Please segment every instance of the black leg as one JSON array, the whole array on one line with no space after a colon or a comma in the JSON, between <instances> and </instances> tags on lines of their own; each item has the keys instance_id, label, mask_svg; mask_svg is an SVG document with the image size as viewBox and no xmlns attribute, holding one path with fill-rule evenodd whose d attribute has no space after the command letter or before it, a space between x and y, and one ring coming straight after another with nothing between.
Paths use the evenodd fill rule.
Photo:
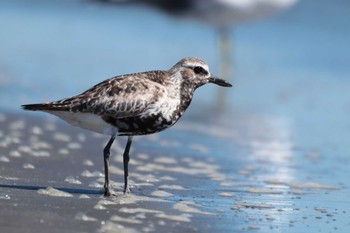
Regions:
<instances>
[{"instance_id":1,"label":"black leg","mask_svg":"<svg viewBox=\"0 0 350 233\"><path fill-rule=\"evenodd\" d=\"M104 190L105 188L104 195L105 196L111 196L111 193L109 189L109 163L110 149L115 139L115 135L112 135L110 139L104 149L104 163L105 179Z\"/></svg>"},{"instance_id":2,"label":"black leg","mask_svg":"<svg viewBox=\"0 0 350 233\"><path fill-rule=\"evenodd\" d=\"M128 136L128 139L123 156L124 172L124 194L129 192L128 181L128 164L130 157L129 158L129 153L132 142L133 137L132 136Z\"/></svg>"}]
</instances>

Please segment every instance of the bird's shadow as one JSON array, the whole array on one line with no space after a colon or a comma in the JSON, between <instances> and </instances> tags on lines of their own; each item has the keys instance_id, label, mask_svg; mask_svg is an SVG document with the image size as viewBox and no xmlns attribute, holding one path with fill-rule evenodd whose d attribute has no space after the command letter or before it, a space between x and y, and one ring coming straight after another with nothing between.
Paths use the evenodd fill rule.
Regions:
<instances>
[{"instance_id":1,"label":"bird's shadow","mask_svg":"<svg viewBox=\"0 0 350 233\"><path fill-rule=\"evenodd\" d=\"M100 190L93 190L83 189L71 188L53 187L54 188L60 191L66 192L73 195L79 195L83 194L88 195L97 195L99 196L104 193ZM0 188L17 189L22 190L26 190L37 191L39 190L48 188L48 186L21 185L14 185L4 184L0 184Z\"/></svg>"}]
</instances>

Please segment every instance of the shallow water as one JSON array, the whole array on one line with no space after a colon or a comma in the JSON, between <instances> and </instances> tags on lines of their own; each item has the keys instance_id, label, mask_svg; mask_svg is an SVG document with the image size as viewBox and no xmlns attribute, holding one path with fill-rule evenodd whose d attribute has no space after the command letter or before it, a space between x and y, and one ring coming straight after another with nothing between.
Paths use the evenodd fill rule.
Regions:
<instances>
[{"instance_id":1,"label":"shallow water","mask_svg":"<svg viewBox=\"0 0 350 233\"><path fill-rule=\"evenodd\" d=\"M142 232L146 229L154 231L161 231L169 228L172 232L195 231L203 232L222 231L254 231L299 232L307 228L311 232L327 232L331 231L346 232L350 224L348 214L350 210L347 198L349 194L349 182L346 177L350 157L338 153L334 150L310 150L302 144L291 139L287 125L282 120L246 115L244 117L237 114L235 122L226 127L215 125L209 126L203 132L203 124L185 120L167 133L151 136L137 137L131 152L130 173L131 194L127 196L122 194L122 152L124 141L119 137L112 150L111 169L111 184L117 197L107 198L101 197L104 179L102 171L102 149L107 138L100 138L89 132L70 127L62 122L52 122L50 118L36 118L26 115L3 114L5 119L1 124L3 135L0 142L5 159L0 160L1 172L1 203L2 207L17 205L17 210L10 213L0 212L2 221L9 221L20 216L21 224L32 225L32 218L26 218L23 214L30 210L34 211L31 215L44 220L42 226L37 232L45 231L51 224L57 224L61 221L68 221L65 229L87 229L105 232L107 227L115 230L125 228L131 231ZM77 149L69 147L72 142L77 142L83 133L86 141L82 147ZM71 141L61 140L56 131L50 130L54 125L62 135L70 135ZM25 124L19 129L13 129L11 122L19 122L23 120ZM45 214L46 208L40 207L44 197L51 214ZM33 126L40 128L42 133L38 135L31 134ZM68 218L56 218L62 211ZM63 147L68 153L58 153ZM91 222L92 225L85 225L78 222ZM10 229L22 229L17 224ZM74 203L75 208L68 207L70 202ZM31 169L27 169L24 164L31 164ZM40 156L44 150L47 156ZM36 145L46 145L43 149Z\"/></svg>"}]
</instances>

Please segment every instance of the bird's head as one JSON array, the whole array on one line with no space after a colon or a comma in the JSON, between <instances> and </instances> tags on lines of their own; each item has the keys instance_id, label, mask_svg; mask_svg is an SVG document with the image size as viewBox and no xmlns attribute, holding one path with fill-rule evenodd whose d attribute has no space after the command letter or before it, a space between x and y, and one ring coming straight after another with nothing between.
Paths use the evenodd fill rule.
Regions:
<instances>
[{"instance_id":1,"label":"bird's head","mask_svg":"<svg viewBox=\"0 0 350 233\"><path fill-rule=\"evenodd\" d=\"M171 74L173 76L192 87L195 89L203 85L209 83L213 83L225 87L231 87L232 85L228 82L222 79L215 77L210 74L208 65L203 61L197 58L188 57L190 58L184 58L172 67L169 71Z\"/></svg>"}]
</instances>

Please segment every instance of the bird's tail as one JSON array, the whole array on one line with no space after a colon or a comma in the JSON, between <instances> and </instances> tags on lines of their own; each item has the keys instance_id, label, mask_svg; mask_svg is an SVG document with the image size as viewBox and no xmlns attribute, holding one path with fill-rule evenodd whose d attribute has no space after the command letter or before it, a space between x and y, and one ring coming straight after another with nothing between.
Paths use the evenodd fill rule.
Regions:
<instances>
[{"instance_id":1,"label":"bird's tail","mask_svg":"<svg viewBox=\"0 0 350 233\"><path fill-rule=\"evenodd\" d=\"M25 110L37 111L37 110L39 111L48 110L48 106L49 108L48 104L28 104L26 105L21 105L21 108Z\"/></svg>"},{"instance_id":2,"label":"bird's tail","mask_svg":"<svg viewBox=\"0 0 350 233\"><path fill-rule=\"evenodd\" d=\"M66 108L68 107L64 106L63 106L59 104L47 103L43 103L39 104L33 104L21 105L21 108L25 110L36 111L58 111L67 110Z\"/></svg>"}]
</instances>

